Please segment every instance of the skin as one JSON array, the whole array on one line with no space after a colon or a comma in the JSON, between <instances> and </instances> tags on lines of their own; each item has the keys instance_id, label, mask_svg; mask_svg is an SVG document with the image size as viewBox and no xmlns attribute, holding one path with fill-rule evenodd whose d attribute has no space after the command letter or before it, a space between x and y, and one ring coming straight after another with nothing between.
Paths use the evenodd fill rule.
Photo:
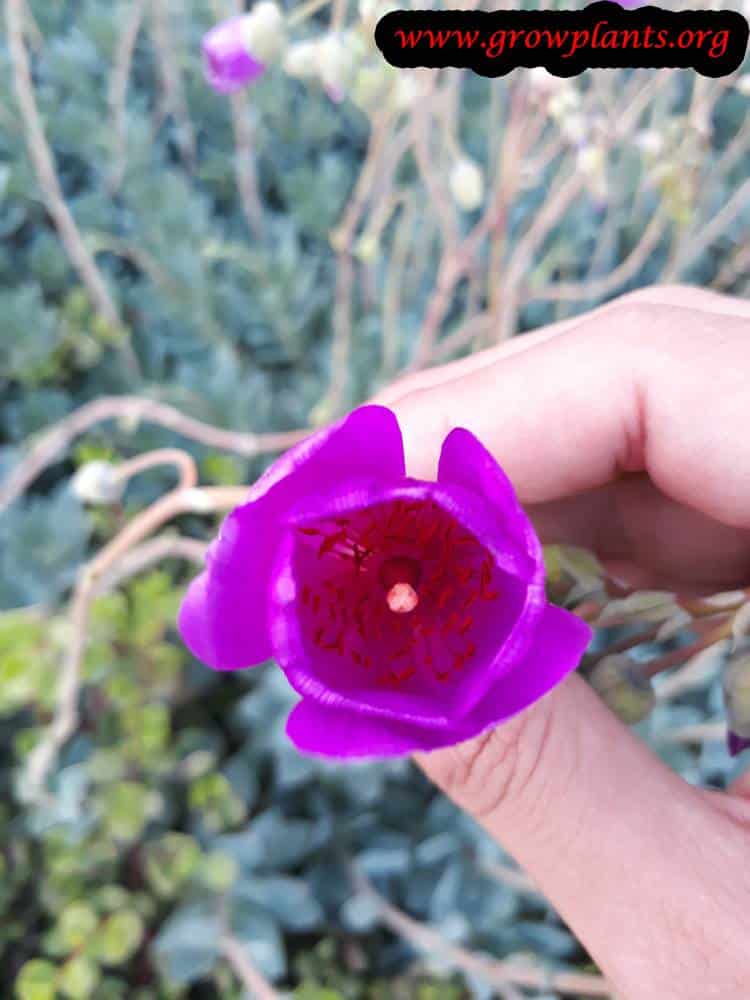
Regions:
<instances>
[{"instance_id":1,"label":"skin","mask_svg":"<svg viewBox=\"0 0 750 1000\"><path fill-rule=\"evenodd\" d=\"M409 474L433 479L442 438L453 426L468 427L491 449L509 475L545 542L568 542L590 547L624 580L636 586L706 594L750 584L750 303L690 287L664 286L633 293L579 318L559 323L467 359L409 377L376 398L396 411L404 433ZM726 794L693 787L662 765L575 674L539 702L504 725L456 747L415 756L424 771L518 860L582 941L620 997L642 1000L700 1000L746 996L750 979L750 782L744 775Z\"/></svg>"}]
</instances>

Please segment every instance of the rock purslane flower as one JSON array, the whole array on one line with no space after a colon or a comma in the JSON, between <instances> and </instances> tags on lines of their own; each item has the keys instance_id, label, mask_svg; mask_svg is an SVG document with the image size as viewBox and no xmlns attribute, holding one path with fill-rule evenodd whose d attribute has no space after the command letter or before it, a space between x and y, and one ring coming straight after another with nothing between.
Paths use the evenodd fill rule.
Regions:
<instances>
[{"instance_id":1,"label":"rock purslane flower","mask_svg":"<svg viewBox=\"0 0 750 1000\"><path fill-rule=\"evenodd\" d=\"M210 85L220 93L231 93L254 81L263 74L268 63L275 59L283 49L285 42L284 20L281 9L271 0L262 0L255 4L249 13L231 18L218 24L204 36L202 46L205 75Z\"/></svg>"},{"instance_id":2,"label":"rock purslane flower","mask_svg":"<svg viewBox=\"0 0 750 1000\"><path fill-rule=\"evenodd\" d=\"M301 751L333 757L382 757L438 748L465 740L518 713L547 692L576 666L591 636L586 623L546 602L541 545L505 474L480 442L466 430L456 427L443 441L436 483L407 477L401 435L395 415L383 406L362 406L336 425L312 435L276 461L250 490L246 502L229 514L208 553L205 570L191 584L180 611L178 628L194 655L217 670L241 669L274 657L301 698L288 719L287 733Z\"/></svg>"},{"instance_id":3,"label":"rock purslane flower","mask_svg":"<svg viewBox=\"0 0 750 1000\"><path fill-rule=\"evenodd\" d=\"M736 756L750 747L750 739L742 737L730 730L728 730L727 737L727 743L728 751L731 756Z\"/></svg>"},{"instance_id":4,"label":"rock purslane flower","mask_svg":"<svg viewBox=\"0 0 750 1000\"><path fill-rule=\"evenodd\" d=\"M221 93L232 93L258 78L265 71L265 65L253 56L246 47L243 29L246 21L246 16L239 16L220 23L208 32L204 38L202 46L206 79L215 90Z\"/></svg>"}]
</instances>

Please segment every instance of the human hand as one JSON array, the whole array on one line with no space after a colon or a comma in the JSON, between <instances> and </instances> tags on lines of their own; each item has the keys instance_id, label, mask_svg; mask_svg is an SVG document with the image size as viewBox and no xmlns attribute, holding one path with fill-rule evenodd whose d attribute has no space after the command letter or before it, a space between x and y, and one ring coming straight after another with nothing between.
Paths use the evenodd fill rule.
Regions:
<instances>
[{"instance_id":1,"label":"human hand","mask_svg":"<svg viewBox=\"0 0 750 1000\"><path fill-rule=\"evenodd\" d=\"M712 592L750 583L750 394L750 303L687 287L654 287L464 360L406 378L375 399L395 409L403 432L409 475L433 479L441 440L457 424L474 432L500 460L545 542L566 542L590 547L616 576L633 586ZM750 903L750 781L741 779L726 794L692 787L664 766L605 706L580 677L574 674L539 702L506 724L454 748L415 755L427 775L473 816L523 865L582 941L619 994L635 1000L701 1000L748 996L750 978L748 923Z\"/></svg>"}]
</instances>

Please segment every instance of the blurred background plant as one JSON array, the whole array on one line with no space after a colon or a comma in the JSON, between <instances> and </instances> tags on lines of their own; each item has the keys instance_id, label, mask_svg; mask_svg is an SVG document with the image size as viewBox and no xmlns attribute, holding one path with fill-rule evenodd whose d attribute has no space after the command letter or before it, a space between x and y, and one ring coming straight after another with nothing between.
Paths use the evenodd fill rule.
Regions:
<instances>
[{"instance_id":1,"label":"blurred background plant","mask_svg":"<svg viewBox=\"0 0 750 1000\"><path fill-rule=\"evenodd\" d=\"M0 57L0 723L0 981L21 1000L272 996L291 991L300 999L609 996L584 951L526 877L406 762L339 767L300 757L282 735L292 695L276 669L219 676L193 662L174 634L176 605L220 517L277 452L406 371L449 360L656 281L683 280L742 295L750 290L750 74L708 80L685 70L601 71L563 82L535 68L490 81L459 70L396 72L372 45L372 27L387 7L376 0L288 3L277 59L249 90L221 98L205 86L200 61L200 39L212 24L242 9L234 0L60 0L7 0ZM746 653L747 593L693 602L674 594L623 594L587 553L548 549L550 595L598 626L584 670L602 696L690 781L722 786L734 768L724 746L722 663L732 724L740 737L750 737Z\"/></svg>"}]
</instances>

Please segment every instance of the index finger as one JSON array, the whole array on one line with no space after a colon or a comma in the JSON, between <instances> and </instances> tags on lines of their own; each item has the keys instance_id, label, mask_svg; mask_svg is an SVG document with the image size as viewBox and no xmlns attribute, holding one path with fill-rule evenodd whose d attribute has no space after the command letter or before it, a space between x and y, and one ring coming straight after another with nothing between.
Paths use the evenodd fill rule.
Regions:
<instances>
[{"instance_id":1,"label":"index finger","mask_svg":"<svg viewBox=\"0 0 750 1000\"><path fill-rule=\"evenodd\" d=\"M538 338L533 345L392 401L403 431L410 475L432 478L443 437L453 426L465 426L483 440L504 467L524 503L544 503L610 483L623 472L646 471L656 486L671 498L735 527L750 527L750 440L744 432L750 413L744 375L750 356L749 304L712 295L724 308L714 311L632 300L606 313L593 313L559 335Z\"/></svg>"}]
</instances>

